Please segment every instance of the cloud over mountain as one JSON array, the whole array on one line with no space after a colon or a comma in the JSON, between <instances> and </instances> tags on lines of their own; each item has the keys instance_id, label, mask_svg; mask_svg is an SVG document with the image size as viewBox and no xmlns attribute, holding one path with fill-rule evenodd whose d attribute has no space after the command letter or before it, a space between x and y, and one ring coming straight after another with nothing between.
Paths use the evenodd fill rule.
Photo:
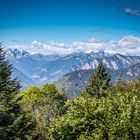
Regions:
<instances>
[{"instance_id":1,"label":"cloud over mountain","mask_svg":"<svg viewBox=\"0 0 140 140\"><path fill-rule=\"evenodd\" d=\"M74 52L81 52L79 51L85 52L98 51L103 50L106 52L113 53L117 52L122 54L139 55L140 55L140 37L129 35L130 36L125 36L119 40L115 41L116 40L101 40L97 39L94 37L84 41L76 41L72 43L67 45L63 43L54 42L54 41L44 43L36 41L34 41L30 44L26 45L11 45L7 47L9 48L15 48L27 51L31 53L39 53L49 55L56 54L61 55L65 55L70 54Z\"/></svg>"}]
</instances>

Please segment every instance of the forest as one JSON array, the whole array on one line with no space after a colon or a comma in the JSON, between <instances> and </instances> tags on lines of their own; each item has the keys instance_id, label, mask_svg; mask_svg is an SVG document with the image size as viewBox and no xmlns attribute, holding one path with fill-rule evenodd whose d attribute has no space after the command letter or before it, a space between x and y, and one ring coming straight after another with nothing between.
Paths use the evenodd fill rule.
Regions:
<instances>
[{"instance_id":1,"label":"forest","mask_svg":"<svg viewBox=\"0 0 140 140\"><path fill-rule=\"evenodd\" d=\"M2 44L0 44L0 140L139 140L140 138L140 77L132 81L126 81L120 76L114 85L111 82L111 77L109 73L103 64L99 64L92 76L91 76L87 85L78 97L72 98L68 98L64 88L62 89L57 89L55 83L46 84L42 87L38 87L34 85L27 88L28 89L21 90L20 80L19 82L17 78L11 78L12 70L12 66L5 58L5 53Z\"/></svg>"}]
</instances>

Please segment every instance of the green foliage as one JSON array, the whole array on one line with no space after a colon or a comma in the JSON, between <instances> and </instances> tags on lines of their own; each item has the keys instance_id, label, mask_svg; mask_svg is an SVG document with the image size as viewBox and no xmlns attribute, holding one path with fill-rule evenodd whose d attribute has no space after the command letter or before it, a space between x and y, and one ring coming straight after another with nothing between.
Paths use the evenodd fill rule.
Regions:
<instances>
[{"instance_id":1,"label":"green foliage","mask_svg":"<svg viewBox=\"0 0 140 140\"><path fill-rule=\"evenodd\" d=\"M51 138L52 139L71 140L75 139L84 140L89 139L102 140L100 139L110 140L121 139L119 140L125 139L127 140L140 139L140 125L139 127L140 119L140 95L137 91L133 91L134 92L130 93L127 92L115 94L116 95L110 94L107 98L103 97L99 98L101 99L92 98L84 99L86 98L82 97L67 102L68 109L66 114L57 119L54 120L51 124L50 132Z\"/></svg>"},{"instance_id":2,"label":"green foliage","mask_svg":"<svg viewBox=\"0 0 140 140\"><path fill-rule=\"evenodd\" d=\"M138 79L134 81L130 82L126 82L120 79L113 87L110 84L110 77L101 63L97 69L94 75L90 79L89 83L86 88L82 93L81 96L75 99L67 101L66 105L67 109L67 113L58 118L54 119L51 123L49 131L50 135L50 139L55 140L71 140L75 139L80 140L110 140L136 140L140 139L140 125L139 127L140 121L140 80Z\"/></svg>"},{"instance_id":3,"label":"green foliage","mask_svg":"<svg viewBox=\"0 0 140 140\"><path fill-rule=\"evenodd\" d=\"M91 77L87 86L80 96L74 99L66 100L64 92L59 91L54 84L47 84L41 87L32 86L23 91L19 94L20 85L17 79L11 79L11 65L6 61L5 61L3 49L0 46L0 139L3 140L71 140L129 140L139 140L140 138L140 78L133 81L127 82L121 79L122 78L118 79L117 83L112 86L110 84L110 76L103 65L100 63L95 73Z\"/></svg>"},{"instance_id":4,"label":"green foliage","mask_svg":"<svg viewBox=\"0 0 140 140\"><path fill-rule=\"evenodd\" d=\"M89 82L84 91L82 95L86 94L90 96L93 96L97 98L101 98L103 95L105 98L108 88L109 90L110 83L110 79L111 81L109 73L107 72L103 64L101 63L100 63L97 68L94 74L90 77Z\"/></svg>"},{"instance_id":5,"label":"green foliage","mask_svg":"<svg viewBox=\"0 0 140 140\"><path fill-rule=\"evenodd\" d=\"M127 91L125 92L130 92L134 90L138 90L136 91L140 92L140 79L138 76L138 78L132 81L126 81L121 78L113 85L115 86L113 86L116 93L118 92L122 92Z\"/></svg>"},{"instance_id":6,"label":"green foliage","mask_svg":"<svg viewBox=\"0 0 140 140\"><path fill-rule=\"evenodd\" d=\"M48 139L48 131L47 131L50 124L50 121L54 118L56 118L62 114L63 114L64 110L63 108L65 100L65 96L63 93L56 89L56 88L55 84L47 84L40 88L35 86L32 86L27 89L20 94L20 98L21 96L22 98L21 104L24 110L28 111L28 112L34 119L36 123L36 130L32 133L34 133L32 139L44 139L42 140Z\"/></svg>"},{"instance_id":7,"label":"green foliage","mask_svg":"<svg viewBox=\"0 0 140 140\"><path fill-rule=\"evenodd\" d=\"M23 113L18 102L20 99L21 98L17 98L18 92L19 94L20 85L17 79L11 79L11 72L12 66L6 61L4 56L5 54L5 53L2 48L2 46L0 43L0 139L5 140L12 140L17 138L20 139L26 139L26 135L27 135L30 133L31 128L31 124L29 124L25 121L29 120L25 117L25 113ZM30 129L28 129L29 127Z\"/></svg>"}]
</instances>

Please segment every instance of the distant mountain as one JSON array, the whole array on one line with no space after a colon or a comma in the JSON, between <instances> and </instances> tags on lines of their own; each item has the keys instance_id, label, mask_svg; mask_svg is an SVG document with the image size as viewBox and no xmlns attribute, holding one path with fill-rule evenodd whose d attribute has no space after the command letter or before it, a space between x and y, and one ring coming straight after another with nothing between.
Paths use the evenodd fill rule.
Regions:
<instances>
[{"instance_id":1,"label":"distant mountain","mask_svg":"<svg viewBox=\"0 0 140 140\"><path fill-rule=\"evenodd\" d=\"M87 84L89 80L89 78L94 72L93 68L88 70L80 70L67 74L60 78L59 79L56 83L57 87L60 88L64 88L68 94L69 97L74 97L78 95L84 88ZM127 68L119 69L121 70L116 70L108 69L108 70L111 75L111 82L113 83L117 80L119 76L121 76L125 79L123 80L129 81L133 80L139 76L140 76L140 63L136 63L138 64L135 64Z\"/></svg>"},{"instance_id":2,"label":"distant mountain","mask_svg":"<svg viewBox=\"0 0 140 140\"><path fill-rule=\"evenodd\" d=\"M14 70L13 68L14 74L15 75L17 75L19 79L21 79L22 84L24 89L25 86L23 85L27 85L28 82L24 83L26 81L23 81L25 75L26 79L30 79L30 84L41 85L45 84L47 82L52 82L56 81L61 77L66 74L76 71L81 70L91 69L95 69L98 65L101 62L105 64L107 68L111 69L112 70L119 70L127 68L138 63L140 63L140 56L126 56L116 53L118 54L110 54L104 53L104 51L86 53L82 52L73 53L65 56L53 55L43 55L39 53L35 54L31 54L25 51L23 51L16 49L8 49L6 55L7 60L12 64L13 64ZM19 72L22 73L20 77Z\"/></svg>"},{"instance_id":3,"label":"distant mountain","mask_svg":"<svg viewBox=\"0 0 140 140\"><path fill-rule=\"evenodd\" d=\"M33 84L35 82L31 81L33 80L31 79L15 68L13 66L12 72L13 70L12 76L13 78L17 77L17 78L21 83L21 88L26 88Z\"/></svg>"},{"instance_id":4,"label":"distant mountain","mask_svg":"<svg viewBox=\"0 0 140 140\"><path fill-rule=\"evenodd\" d=\"M23 50L24 51L21 51L17 49L12 49L14 50L10 49L7 49L6 54L6 56L11 56L17 58L24 57L29 55L31 54L27 52Z\"/></svg>"}]
</instances>

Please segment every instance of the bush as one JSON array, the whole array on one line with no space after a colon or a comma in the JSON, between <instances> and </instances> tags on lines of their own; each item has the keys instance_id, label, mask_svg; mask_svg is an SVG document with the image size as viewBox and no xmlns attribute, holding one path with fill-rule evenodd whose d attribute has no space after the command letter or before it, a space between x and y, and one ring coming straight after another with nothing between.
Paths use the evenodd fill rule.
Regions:
<instances>
[{"instance_id":1,"label":"bush","mask_svg":"<svg viewBox=\"0 0 140 140\"><path fill-rule=\"evenodd\" d=\"M66 114L59 118L54 120L51 124L51 127L49 131L52 139L72 140L73 139L97 139L95 140L104 139L132 139L140 139L140 93L136 91L134 91L130 93L129 92L119 93L115 95L109 94L109 96L105 98L105 97L99 98L101 99L92 98L88 98L88 99L81 97L67 102L68 109Z\"/></svg>"}]
</instances>

